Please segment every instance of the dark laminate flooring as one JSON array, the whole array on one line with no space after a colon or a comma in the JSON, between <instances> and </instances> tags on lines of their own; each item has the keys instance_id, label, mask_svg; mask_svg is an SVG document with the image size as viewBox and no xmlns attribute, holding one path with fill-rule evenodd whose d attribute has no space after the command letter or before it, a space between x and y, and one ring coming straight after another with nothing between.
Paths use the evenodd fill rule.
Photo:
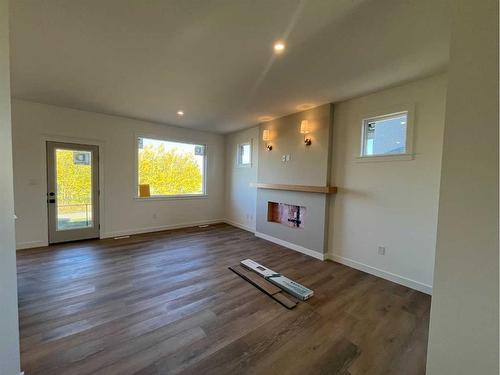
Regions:
<instances>
[{"instance_id":1,"label":"dark laminate flooring","mask_svg":"<svg viewBox=\"0 0 500 375\"><path fill-rule=\"evenodd\" d=\"M192 228L132 236L128 239L84 241L18 252L18 280L22 368L26 375L43 374L144 374L371 374L424 374L430 303L430 296L333 262L323 262L257 238L252 234L225 224L202 228ZM308 302L302 302L293 310L288 310L227 269L245 258L251 258L313 289L316 295Z\"/></svg>"}]
</instances>

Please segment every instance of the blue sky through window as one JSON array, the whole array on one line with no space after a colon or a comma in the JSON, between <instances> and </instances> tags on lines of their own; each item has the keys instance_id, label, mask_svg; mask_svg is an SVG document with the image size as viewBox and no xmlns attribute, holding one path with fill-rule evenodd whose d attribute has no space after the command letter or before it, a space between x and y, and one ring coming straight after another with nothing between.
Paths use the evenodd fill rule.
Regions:
<instances>
[{"instance_id":1,"label":"blue sky through window","mask_svg":"<svg viewBox=\"0 0 500 375\"><path fill-rule=\"evenodd\" d=\"M406 153L407 114L405 113L390 117L365 121L364 146L363 155L367 156L382 155L394 155Z\"/></svg>"}]
</instances>

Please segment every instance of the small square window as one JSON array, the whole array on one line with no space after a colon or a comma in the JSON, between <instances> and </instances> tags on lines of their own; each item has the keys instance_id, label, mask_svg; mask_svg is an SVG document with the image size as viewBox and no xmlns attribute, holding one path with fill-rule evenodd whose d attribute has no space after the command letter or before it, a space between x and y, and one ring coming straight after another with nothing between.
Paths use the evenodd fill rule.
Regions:
<instances>
[{"instance_id":1,"label":"small square window","mask_svg":"<svg viewBox=\"0 0 500 375\"><path fill-rule=\"evenodd\" d=\"M396 155L405 155L409 153L407 142L408 138L408 112L401 112L396 114L386 115L363 120L363 132L361 156L364 157L381 156Z\"/></svg>"},{"instance_id":2,"label":"small square window","mask_svg":"<svg viewBox=\"0 0 500 375\"><path fill-rule=\"evenodd\" d=\"M250 167L251 165L251 142L247 142L245 143L238 144L237 149L237 162L238 166L243 167Z\"/></svg>"}]
</instances>

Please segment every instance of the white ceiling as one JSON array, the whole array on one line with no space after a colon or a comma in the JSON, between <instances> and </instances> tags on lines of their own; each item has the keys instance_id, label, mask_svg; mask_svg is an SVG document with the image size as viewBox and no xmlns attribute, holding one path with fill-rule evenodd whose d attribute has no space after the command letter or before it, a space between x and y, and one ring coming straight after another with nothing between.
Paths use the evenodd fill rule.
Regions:
<instances>
[{"instance_id":1,"label":"white ceiling","mask_svg":"<svg viewBox=\"0 0 500 375\"><path fill-rule=\"evenodd\" d=\"M228 132L257 124L262 116L275 117L298 111L304 104L321 104L353 97L446 70L448 59L450 20L447 0L180 0L11 0L11 60L13 96L34 101L218 132ZM286 40L287 49L281 56L274 56L272 45L278 39ZM182 108L186 114L180 119L175 113Z\"/></svg>"}]
</instances>

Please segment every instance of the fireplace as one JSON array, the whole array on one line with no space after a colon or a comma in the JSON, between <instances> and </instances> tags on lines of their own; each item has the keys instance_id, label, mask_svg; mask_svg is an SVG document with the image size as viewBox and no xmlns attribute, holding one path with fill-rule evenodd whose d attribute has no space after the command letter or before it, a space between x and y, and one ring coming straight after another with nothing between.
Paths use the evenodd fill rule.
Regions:
<instances>
[{"instance_id":1,"label":"fireplace","mask_svg":"<svg viewBox=\"0 0 500 375\"><path fill-rule=\"evenodd\" d=\"M296 191L289 191L265 189L257 189L256 226L256 235L267 240L320 259L324 259L327 237L325 233L328 224L327 209L328 205L327 194Z\"/></svg>"},{"instance_id":2,"label":"fireplace","mask_svg":"<svg viewBox=\"0 0 500 375\"><path fill-rule=\"evenodd\" d=\"M267 220L269 222L277 223L293 228L298 228L303 229L306 215L306 207L302 206L268 201Z\"/></svg>"}]
</instances>

